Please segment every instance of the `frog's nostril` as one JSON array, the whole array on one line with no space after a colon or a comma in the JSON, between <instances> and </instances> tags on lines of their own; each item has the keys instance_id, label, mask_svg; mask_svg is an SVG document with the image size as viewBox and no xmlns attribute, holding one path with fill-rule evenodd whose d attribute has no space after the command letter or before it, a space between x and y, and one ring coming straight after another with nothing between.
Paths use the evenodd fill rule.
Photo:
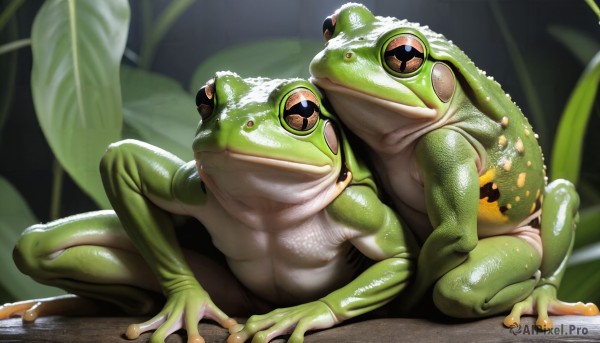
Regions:
<instances>
[{"instance_id":1,"label":"frog's nostril","mask_svg":"<svg viewBox=\"0 0 600 343\"><path fill-rule=\"evenodd\" d=\"M347 61L351 61L353 59L354 55L353 51L349 50L344 54L344 60Z\"/></svg>"},{"instance_id":2,"label":"frog's nostril","mask_svg":"<svg viewBox=\"0 0 600 343\"><path fill-rule=\"evenodd\" d=\"M247 129L248 128L252 128L254 126L254 122L253 120L249 120L246 124Z\"/></svg>"}]
</instances>

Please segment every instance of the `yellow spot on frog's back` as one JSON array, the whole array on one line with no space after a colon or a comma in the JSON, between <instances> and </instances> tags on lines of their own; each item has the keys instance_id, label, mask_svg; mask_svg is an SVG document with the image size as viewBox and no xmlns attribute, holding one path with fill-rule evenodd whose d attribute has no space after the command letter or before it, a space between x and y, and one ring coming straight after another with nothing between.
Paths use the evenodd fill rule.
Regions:
<instances>
[{"instance_id":1,"label":"yellow spot on frog's back","mask_svg":"<svg viewBox=\"0 0 600 343\"><path fill-rule=\"evenodd\" d=\"M522 138L518 138L516 143L515 146L515 147L519 154L523 154L524 152L524 145L521 139Z\"/></svg>"},{"instance_id":2,"label":"yellow spot on frog's back","mask_svg":"<svg viewBox=\"0 0 600 343\"><path fill-rule=\"evenodd\" d=\"M530 192L528 189L525 194L526 194L526 197L529 197L530 196Z\"/></svg>"},{"instance_id":3,"label":"yellow spot on frog's back","mask_svg":"<svg viewBox=\"0 0 600 343\"><path fill-rule=\"evenodd\" d=\"M506 146L507 140L505 136L504 135L500 135L498 140L498 144L503 147Z\"/></svg>"},{"instance_id":4,"label":"yellow spot on frog's back","mask_svg":"<svg viewBox=\"0 0 600 343\"><path fill-rule=\"evenodd\" d=\"M521 200L520 196L516 196L515 199L516 202L519 202Z\"/></svg>"},{"instance_id":5,"label":"yellow spot on frog's back","mask_svg":"<svg viewBox=\"0 0 600 343\"><path fill-rule=\"evenodd\" d=\"M526 177L527 174L524 172L523 172L518 175L517 184L518 187L521 188L525 185Z\"/></svg>"},{"instance_id":6,"label":"yellow spot on frog's back","mask_svg":"<svg viewBox=\"0 0 600 343\"><path fill-rule=\"evenodd\" d=\"M509 118L505 116L504 116L501 121L501 124L503 128L506 128L508 126L509 122Z\"/></svg>"},{"instance_id":7,"label":"yellow spot on frog's back","mask_svg":"<svg viewBox=\"0 0 600 343\"><path fill-rule=\"evenodd\" d=\"M525 129L524 132L525 136L528 137L529 137L530 133L531 132L527 129Z\"/></svg>"},{"instance_id":8,"label":"yellow spot on frog's back","mask_svg":"<svg viewBox=\"0 0 600 343\"><path fill-rule=\"evenodd\" d=\"M535 198L537 198L535 199L539 198L541 190L539 189L537 189Z\"/></svg>"},{"instance_id":9,"label":"yellow spot on frog's back","mask_svg":"<svg viewBox=\"0 0 600 343\"><path fill-rule=\"evenodd\" d=\"M527 161L527 167L531 167L532 166L532 162L531 161Z\"/></svg>"},{"instance_id":10,"label":"yellow spot on frog's back","mask_svg":"<svg viewBox=\"0 0 600 343\"><path fill-rule=\"evenodd\" d=\"M508 160L504 163L503 168L504 170L508 172L509 171L512 169L512 161L510 160Z\"/></svg>"},{"instance_id":11,"label":"yellow spot on frog's back","mask_svg":"<svg viewBox=\"0 0 600 343\"><path fill-rule=\"evenodd\" d=\"M530 210L530 214L531 214L535 211L536 207L536 203L533 203Z\"/></svg>"}]
</instances>

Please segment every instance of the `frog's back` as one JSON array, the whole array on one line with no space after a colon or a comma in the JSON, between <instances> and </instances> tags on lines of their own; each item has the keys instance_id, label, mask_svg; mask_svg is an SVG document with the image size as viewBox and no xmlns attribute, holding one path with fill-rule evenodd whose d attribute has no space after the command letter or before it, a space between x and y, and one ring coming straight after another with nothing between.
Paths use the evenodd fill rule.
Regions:
<instances>
[{"instance_id":1,"label":"frog's back","mask_svg":"<svg viewBox=\"0 0 600 343\"><path fill-rule=\"evenodd\" d=\"M519 112L511 111L501 118L496 132L491 138L490 144L486 151L485 165L480 174L479 182L480 186L480 196L478 216L480 222L492 224L517 224L535 214L541 207L545 182L545 173L542 153L534 132L524 116Z\"/></svg>"},{"instance_id":2,"label":"frog's back","mask_svg":"<svg viewBox=\"0 0 600 343\"><path fill-rule=\"evenodd\" d=\"M480 223L501 226L520 223L532 216L540 209L546 182L544 161L537 137L527 119L518 107L495 80L477 67L458 47L440 35L425 29L426 35L432 47L432 54L436 59L448 62L459 76L460 84L472 106L470 114L466 115L462 123L466 132L470 132L471 138L482 144L485 153L484 164L480 171L480 198L478 216Z\"/></svg>"}]
</instances>

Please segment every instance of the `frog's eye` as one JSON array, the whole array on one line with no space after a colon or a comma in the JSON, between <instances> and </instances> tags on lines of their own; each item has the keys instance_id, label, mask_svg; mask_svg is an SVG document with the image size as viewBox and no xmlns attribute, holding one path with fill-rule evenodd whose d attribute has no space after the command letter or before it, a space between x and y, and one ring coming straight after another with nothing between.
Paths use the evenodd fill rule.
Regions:
<instances>
[{"instance_id":1,"label":"frog's eye","mask_svg":"<svg viewBox=\"0 0 600 343\"><path fill-rule=\"evenodd\" d=\"M329 41L332 37L334 33L336 22L336 17L335 15L331 15L324 20L323 25L323 36L326 42Z\"/></svg>"},{"instance_id":2,"label":"frog's eye","mask_svg":"<svg viewBox=\"0 0 600 343\"><path fill-rule=\"evenodd\" d=\"M311 130L316 124L319 118L320 112L319 102L313 92L305 88L301 88L290 95L285 102L283 113L283 118L286 124L291 128L298 131L303 132Z\"/></svg>"},{"instance_id":3,"label":"frog's eye","mask_svg":"<svg viewBox=\"0 0 600 343\"><path fill-rule=\"evenodd\" d=\"M215 83L213 78L207 82L205 86L201 87L198 91L196 95L196 101L197 109L202 118L205 119L209 117L212 113L214 109L214 105Z\"/></svg>"},{"instance_id":4,"label":"frog's eye","mask_svg":"<svg viewBox=\"0 0 600 343\"><path fill-rule=\"evenodd\" d=\"M394 71L401 74L409 74L414 72L420 68L424 62L425 54L424 45L415 35L405 34L396 37L389 41L384 52L384 59L387 66Z\"/></svg>"}]
</instances>

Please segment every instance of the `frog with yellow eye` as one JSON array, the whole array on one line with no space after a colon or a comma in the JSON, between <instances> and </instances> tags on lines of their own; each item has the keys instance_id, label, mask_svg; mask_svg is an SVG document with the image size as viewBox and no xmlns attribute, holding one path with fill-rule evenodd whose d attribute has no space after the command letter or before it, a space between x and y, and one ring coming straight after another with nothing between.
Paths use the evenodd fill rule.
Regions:
<instances>
[{"instance_id":1,"label":"frog with yellow eye","mask_svg":"<svg viewBox=\"0 0 600 343\"><path fill-rule=\"evenodd\" d=\"M512 310L505 320L507 326L518 325L522 314L538 313L537 325L544 330L553 327L547 313L596 315L599 311L594 304L566 303L557 300L556 293L572 249L579 202L574 186L564 179L547 184L542 153L536 135L524 115L497 83L476 67L466 55L450 41L426 27L395 18L375 16L361 4L346 4L324 21L323 28L326 46L313 60L310 67L313 83L324 91L342 122L370 147L375 167L396 208L422 242L414 294L422 294L432 287L434 304L443 312L454 317L480 317Z\"/></svg>"}]
</instances>

